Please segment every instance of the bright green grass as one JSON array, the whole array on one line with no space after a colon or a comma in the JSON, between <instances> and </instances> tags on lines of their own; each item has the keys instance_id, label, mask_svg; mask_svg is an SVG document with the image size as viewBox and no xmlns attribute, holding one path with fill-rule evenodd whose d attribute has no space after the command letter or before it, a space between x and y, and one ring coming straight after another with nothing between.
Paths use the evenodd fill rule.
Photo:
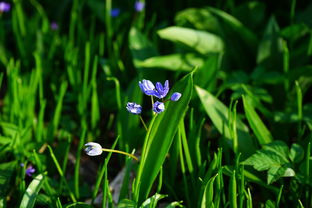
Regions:
<instances>
[{"instance_id":1,"label":"bright green grass","mask_svg":"<svg viewBox=\"0 0 312 208\"><path fill-rule=\"evenodd\" d=\"M253 1L217 1L212 4L206 1L171 1L169 10L167 1L147 1L145 10L138 12L134 10L134 1L123 2L107 0L44 2L35 0L25 1L14 0L8 13L0 13L0 207L157 207L161 205L169 208L174 207L312 207L311 155L312 129L312 102L311 98L312 68L311 58L312 50L311 2L308 6L293 0L282 6ZM141 92L137 82L145 78L153 82L169 80L170 90L167 99L175 91L183 94L178 102L165 102L166 110L157 116L151 110L151 99ZM83 145L90 141L98 142L104 147L132 153L141 158L138 162L122 155L107 153L94 157L85 154ZM147 131L143 126L138 115L129 114L125 107L127 102L136 102L143 106L142 116L147 126ZM118 188L110 185L120 172L124 173ZM26 176L26 170L31 164L36 170L32 176ZM120 15L112 18L110 11L114 8L120 8ZM58 30L51 30L50 25L55 20L59 25Z\"/></svg>"}]
</instances>

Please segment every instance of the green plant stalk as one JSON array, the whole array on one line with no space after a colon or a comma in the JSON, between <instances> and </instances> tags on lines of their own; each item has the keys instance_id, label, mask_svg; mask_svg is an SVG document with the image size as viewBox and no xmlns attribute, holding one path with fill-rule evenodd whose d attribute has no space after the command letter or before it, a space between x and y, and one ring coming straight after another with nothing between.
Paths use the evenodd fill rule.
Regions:
<instances>
[{"instance_id":1,"label":"green plant stalk","mask_svg":"<svg viewBox=\"0 0 312 208\"><path fill-rule=\"evenodd\" d=\"M56 207L59 208L63 208L63 206L62 205L59 197L57 197L56 203Z\"/></svg>"},{"instance_id":2,"label":"green plant stalk","mask_svg":"<svg viewBox=\"0 0 312 208\"><path fill-rule=\"evenodd\" d=\"M252 203L253 205L252 200L252 196L249 188L247 188L248 192L248 193L247 197L248 195L247 200L247 208L252 208L253 207Z\"/></svg>"},{"instance_id":3,"label":"green plant stalk","mask_svg":"<svg viewBox=\"0 0 312 208\"><path fill-rule=\"evenodd\" d=\"M229 111L229 127L229 131L231 135L233 142L233 149L235 154L239 153L238 152L238 139L237 135L236 120L236 108L238 101L236 100L233 107L233 101L232 99L230 104Z\"/></svg>"},{"instance_id":4,"label":"green plant stalk","mask_svg":"<svg viewBox=\"0 0 312 208\"><path fill-rule=\"evenodd\" d=\"M295 82L296 86L297 102L297 110L299 123L298 124L298 133L299 137L301 137L302 131L302 92L298 81Z\"/></svg>"},{"instance_id":5,"label":"green plant stalk","mask_svg":"<svg viewBox=\"0 0 312 208\"><path fill-rule=\"evenodd\" d=\"M107 180L107 168L105 168L104 175L103 191L102 198L102 208L106 208L107 201L106 203L107 196L107 192L109 191L109 188Z\"/></svg>"},{"instance_id":6,"label":"green plant stalk","mask_svg":"<svg viewBox=\"0 0 312 208\"><path fill-rule=\"evenodd\" d=\"M289 51L287 46L287 42L285 41L283 41L283 69L284 73L286 76L288 72L289 70ZM289 80L287 76L286 77L284 82L285 90L287 93L289 89Z\"/></svg>"},{"instance_id":7,"label":"green plant stalk","mask_svg":"<svg viewBox=\"0 0 312 208\"><path fill-rule=\"evenodd\" d=\"M110 58L113 54L112 41L112 37L113 33L112 28L113 28L111 24L111 14L112 4L112 0L106 0L105 3L105 23L106 29L106 42L108 55Z\"/></svg>"},{"instance_id":8,"label":"green plant stalk","mask_svg":"<svg viewBox=\"0 0 312 208\"><path fill-rule=\"evenodd\" d=\"M141 115L139 117L146 131L148 131L148 129Z\"/></svg>"},{"instance_id":9,"label":"green plant stalk","mask_svg":"<svg viewBox=\"0 0 312 208\"><path fill-rule=\"evenodd\" d=\"M67 146L65 150L64 159L62 166L62 170L65 176L66 174L66 169L68 160L68 156L70 148L71 139L69 135L68 134L67 142L68 140ZM61 179L61 183L59 189L59 191L57 192L61 192L64 182L62 177Z\"/></svg>"},{"instance_id":10,"label":"green plant stalk","mask_svg":"<svg viewBox=\"0 0 312 208\"><path fill-rule=\"evenodd\" d=\"M39 141L39 143L43 141L44 121L44 115L46 104L46 100L40 100L40 109L38 119L37 129L36 134L36 139L38 143Z\"/></svg>"},{"instance_id":11,"label":"green plant stalk","mask_svg":"<svg viewBox=\"0 0 312 208\"><path fill-rule=\"evenodd\" d=\"M236 172L234 169L233 174L230 179L230 186L229 184L230 188L229 195L230 204L230 208L237 208L237 191L236 176Z\"/></svg>"},{"instance_id":12,"label":"green plant stalk","mask_svg":"<svg viewBox=\"0 0 312 208\"><path fill-rule=\"evenodd\" d=\"M239 203L239 207L242 208L244 207L244 201L245 197L244 193L246 192L245 188L245 184L244 169L244 165L241 165L240 168L240 174L241 178L240 191L239 196L240 194Z\"/></svg>"},{"instance_id":13,"label":"green plant stalk","mask_svg":"<svg viewBox=\"0 0 312 208\"><path fill-rule=\"evenodd\" d=\"M52 128L51 133L50 131L51 136L50 140L52 140L58 127L60 120L61 113L62 109L63 99L65 95L67 88L67 82L64 82L61 84L60 91L57 103L55 110L52 124Z\"/></svg>"},{"instance_id":14,"label":"green plant stalk","mask_svg":"<svg viewBox=\"0 0 312 208\"><path fill-rule=\"evenodd\" d=\"M188 146L186 135L184 124L184 122L182 119L179 124L179 129L181 137L182 143L182 149L184 150L184 154L186 159L186 163L188 167L190 173L193 174L194 169L191 158L190 153Z\"/></svg>"},{"instance_id":15,"label":"green plant stalk","mask_svg":"<svg viewBox=\"0 0 312 208\"><path fill-rule=\"evenodd\" d=\"M100 172L98 176L97 177L97 178L94 190L92 194L92 205L97 194L102 180L105 172L107 168L107 165L109 161L112 154L112 152L110 152L107 156L102 167ZM114 149L119 139L119 135L114 142L111 148L112 149Z\"/></svg>"},{"instance_id":16,"label":"green plant stalk","mask_svg":"<svg viewBox=\"0 0 312 208\"><path fill-rule=\"evenodd\" d=\"M279 206L282 194L284 185L281 185L278 195L276 202L276 207L278 208Z\"/></svg>"},{"instance_id":17,"label":"green plant stalk","mask_svg":"<svg viewBox=\"0 0 312 208\"><path fill-rule=\"evenodd\" d=\"M179 132L179 139L178 137L179 143L179 150L181 169L183 176L183 181L185 189L185 191L186 201L188 205L191 205L190 194L190 193L187 183L188 185L186 175L186 170L184 162L183 154L183 150L182 148L180 130Z\"/></svg>"},{"instance_id":18,"label":"green plant stalk","mask_svg":"<svg viewBox=\"0 0 312 208\"><path fill-rule=\"evenodd\" d=\"M162 187L163 181L163 169L161 166L159 174L159 182L157 188L157 193L160 193Z\"/></svg>"},{"instance_id":19,"label":"green plant stalk","mask_svg":"<svg viewBox=\"0 0 312 208\"><path fill-rule=\"evenodd\" d=\"M305 172L305 176L306 184L308 184L310 183L310 163L311 147L311 142L309 142L307 146L306 153L305 164L306 162L305 166L306 168ZM307 185L306 185L305 190L306 206L307 207L309 207L309 203L311 203L310 200L311 195L310 194L310 187Z\"/></svg>"},{"instance_id":20,"label":"green plant stalk","mask_svg":"<svg viewBox=\"0 0 312 208\"><path fill-rule=\"evenodd\" d=\"M65 183L65 185L69 193L70 197L73 202L77 202L77 201L74 195L69 187L69 186L66 179L60 166L53 152L52 148L48 145L48 147L50 154L51 157L60 175L63 179Z\"/></svg>"},{"instance_id":21,"label":"green plant stalk","mask_svg":"<svg viewBox=\"0 0 312 208\"><path fill-rule=\"evenodd\" d=\"M79 185L79 172L80 166L81 150L83 149L83 145L85 142L85 137L87 129L86 128L88 127L84 126L82 132L79 142L78 148L77 150L75 166L74 173L74 185L75 195L78 200L80 198Z\"/></svg>"},{"instance_id":22,"label":"green plant stalk","mask_svg":"<svg viewBox=\"0 0 312 208\"><path fill-rule=\"evenodd\" d=\"M130 157L136 160L137 162L138 160L138 158L132 154L118 150L109 149L103 148L102 149L102 150L107 152L116 153L122 154Z\"/></svg>"},{"instance_id":23,"label":"green plant stalk","mask_svg":"<svg viewBox=\"0 0 312 208\"><path fill-rule=\"evenodd\" d=\"M73 3L72 9L71 12L71 17L69 27L70 25L69 30L69 39L71 44L74 45L75 39L74 40L75 34L75 30L78 14L78 12L79 0L74 0Z\"/></svg>"}]
</instances>

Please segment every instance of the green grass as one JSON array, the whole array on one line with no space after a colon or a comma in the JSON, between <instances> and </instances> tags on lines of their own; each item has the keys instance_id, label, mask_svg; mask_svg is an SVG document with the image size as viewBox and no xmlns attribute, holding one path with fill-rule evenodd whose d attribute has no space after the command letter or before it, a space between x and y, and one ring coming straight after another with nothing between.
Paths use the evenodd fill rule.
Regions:
<instances>
[{"instance_id":1,"label":"green grass","mask_svg":"<svg viewBox=\"0 0 312 208\"><path fill-rule=\"evenodd\" d=\"M13 0L10 12L0 12L0 207L54 207L194 207L312 207L311 186L312 101L311 97L312 75L312 44L311 3L290 1L281 6L273 2L249 1L146 1L144 11L136 11L134 7L135 1L62 1L58 2L33 0L27 1ZM165 101L176 91L182 93L181 100L165 102L165 111L159 114L153 113L151 103L160 99L147 97L140 89L138 83L144 79L150 80L154 83L169 80L170 90ZM104 147L135 154L139 162L123 155L110 152L94 157L88 156L84 151L84 144L91 141L99 143ZM141 115L130 114L126 109L127 102L135 102L143 106ZM37 170L30 176L25 173L31 165ZM119 16L111 16L111 9L120 8ZM55 21L59 27L55 30L49 25ZM147 128L141 122L143 118Z\"/></svg>"}]
</instances>

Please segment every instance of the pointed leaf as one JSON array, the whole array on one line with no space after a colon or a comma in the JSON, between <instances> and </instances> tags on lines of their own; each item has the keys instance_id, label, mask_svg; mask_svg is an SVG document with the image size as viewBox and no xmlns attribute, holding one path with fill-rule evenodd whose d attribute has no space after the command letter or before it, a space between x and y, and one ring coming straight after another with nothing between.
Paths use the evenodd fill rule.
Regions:
<instances>
[{"instance_id":1,"label":"pointed leaf","mask_svg":"<svg viewBox=\"0 0 312 208\"><path fill-rule=\"evenodd\" d=\"M243 96L243 101L245 113L248 121L254 133L258 140L258 141L261 145L265 144L270 143L273 141L273 138L270 132L263 123L251 104L251 101L249 97L247 97Z\"/></svg>"},{"instance_id":2,"label":"pointed leaf","mask_svg":"<svg viewBox=\"0 0 312 208\"><path fill-rule=\"evenodd\" d=\"M163 112L155 116L151 123L146 137L143 151L140 163L137 177L136 182L136 196L139 204L147 197L149 193L153 183L165 159L173 140L175 134L177 130L180 120L183 119L185 113L189 102L191 97L193 86L193 73L190 73L177 83L170 92L180 92L182 96L179 101L175 102L170 102L166 103L166 110Z\"/></svg>"},{"instance_id":3,"label":"pointed leaf","mask_svg":"<svg viewBox=\"0 0 312 208\"><path fill-rule=\"evenodd\" d=\"M38 174L29 185L27 189L26 190L21 202L20 207L21 208L30 208L34 207L35 203L38 193L40 190L44 180L44 175L42 174Z\"/></svg>"},{"instance_id":4,"label":"pointed leaf","mask_svg":"<svg viewBox=\"0 0 312 208\"><path fill-rule=\"evenodd\" d=\"M207 91L197 86L196 85L196 90L199 97L205 110L215 126L222 135L227 138L232 148L232 139L229 132L228 122L228 108L220 101ZM239 151L249 154L253 153L256 149L248 132L248 129L244 123L238 118L237 118L236 122L237 126L238 142L238 147Z\"/></svg>"}]
</instances>

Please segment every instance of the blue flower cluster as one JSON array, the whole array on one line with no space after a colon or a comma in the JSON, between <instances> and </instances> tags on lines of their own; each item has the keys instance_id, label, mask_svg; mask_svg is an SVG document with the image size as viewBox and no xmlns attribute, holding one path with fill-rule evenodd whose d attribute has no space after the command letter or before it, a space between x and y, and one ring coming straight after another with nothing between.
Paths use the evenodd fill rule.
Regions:
<instances>
[{"instance_id":1,"label":"blue flower cluster","mask_svg":"<svg viewBox=\"0 0 312 208\"><path fill-rule=\"evenodd\" d=\"M139 81L139 86L143 93L150 96L153 96L159 99L162 99L166 97L169 91L169 82L170 81L166 80L163 86L160 82L157 82L155 86L150 80L146 80L144 79L141 81ZM129 112L133 114L139 114L142 112L142 108L139 104L132 102L128 102L126 107ZM162 101L164 102L156 101L153 105L153 111L158 114L164 111L165 107L164 103L169 100ZM170 100L173 101L177 101L181 98L181 93L177 92L176 92L171 95Z\"/></svg>"}]
</instances>

